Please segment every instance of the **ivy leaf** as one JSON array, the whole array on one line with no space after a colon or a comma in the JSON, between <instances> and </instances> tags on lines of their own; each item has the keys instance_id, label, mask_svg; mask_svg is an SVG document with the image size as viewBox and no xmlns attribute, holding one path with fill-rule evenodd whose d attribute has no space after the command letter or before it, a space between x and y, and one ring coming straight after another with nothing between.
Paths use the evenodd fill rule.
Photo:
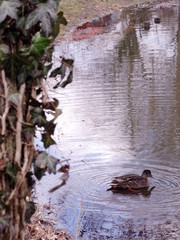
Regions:
<instances>
[{"instance_id":1,"label":"ivy leaf","mask_svg":"<svg viewBox=\"0 0 180 240\"><path fill-rule=\"evenodd\" d=\"M21 5L20 1L18 0L10 0L8 1L1 1L0 10L0 23L4 21L6 18L8 16L13 19L17 19L17 15L18 7L22 6Z\"/></svg>"},{"instance_id":2,"label":"ivy leaf","mask_svg":"<svg viewBox=\"0 0 180 240\"><path fill-rule=\"evenodd\" d=\"M37 32L32 39L32 45L30 47L30 54L32 54L36 56L41 57L43 54L48 45L50 44L51 40L47 38L43 37L41 37L40 32Z\"/></svg>"},{"instance_id":3,"label":"ivy leaf","mask_svg":"<svg viewBox=\"0 0 180 240\"><path fill-rule=\"evenodd\" d=\"M54 38L59 34L59 30L60 24L67 25L67 21L65 17L63 16L63 12L61 11L59 11L57 15L57 20L53 23L52 30L52 35Z\"/></svg>"},{"instance_id":4,"label":"ivy leaf","mask_svg":"<svg viewBox=\"0 0 180 240\"><path fill-rule=\"evenodd\" d=\"M31 117L31 123L34 125L38 125L40 127L44 126L47 122L43 109L41 107L37 107L35 108L30 111Z\"/></svg>"},{"instance_id":5,"label":"ivy leaf","mask_svg":"<svg viewBox=\"0 0 180 240\"><path fill-rule=\"evenodd\" d=\"M26 20L26 19L24 16L20 18L19 16L18 19L16 21L17 28L21 29L19 30L25 35L23 36L27 36L27 32L25 28Z\"/></svg>"},{"instance_id":6,"label":"ivy leaf","mask_svg":"<svg viewBox=\"0 0 180 240\"><path fill-rule=\"evenodd\" d=\"M72 67L74 63L74 60L72 59L68 59L62 58L62 63L66 64L68 67Z\"/></svg>"},{"instance_id":7,"label":"ivy leaf","mask_svg":"<svg viewBox=\"0 0 180 240\"><path fill-rule=\"evenodd\" d=\"M34 126L31 126L23 124L23 129L22 134L24 141L30 142L31 140L32 142L32 137L33 137L35 133Z\"/></svg>"},{"instance_id":8,"label":"ivy leaf","mask_svg":"<svg viewBox=\"0 0 180 240\"><path fill-rule=\"evenodd\" d=\"M3 64L6 71L6 74L10 79L15 80L20 72L22 66L27 62L26 58L25 58L18 53L10 53L12 54L8 54L4 60L4 63Z\"/></svg>"},{"instance_id":9,"label":"ivy leaf","mask_svg":"<svg viewBox=\"0 0 180 240\"><path fill-rule=\"evenodd\" d=\"M55 175L56 171L56 165L58 164L59 160L56 158L47 154L46 152L41 152L38 156L35 162L35 167L37 167L43 170L47 170L50 173L54 173Z\"/></svg>"},{"instance_id":10,"label":"ivy leaf","mask_svg":"<svg viewBox=\"0 0 180 240\"><path fill-rule=\"evenodd\" d=\"M3 59L3 56L9 53L10 51L9 46L5 44L0 44L0 63Z\"/></svg>"},{"instance_id":11,"label":"ivy leaf","mask_svg":"<svg viewBox=\"0 0 180 240\"><path fill-rule=\"evenodd\" d=\"M33 107L41 107L42 105L42 103L41 103L31 96L29 100L29 105Z\"/></svg>"},{"instance_id":12,"label":"ivy leaf","mask_svg":"<svg viewBox=\"0 0 180 240\"><path fill-rule=\"evenodd\" d=\"M60 109L56 109L53 121L54 121L62 114L62 110Z\"/></svg>"},{"instance_id":13,"label":"ivy leaf","mask_svg":"<svg viewBox=\"0 0 180 240\"><path fill-rule=\"evenodd\" d=\"M7 100L8 100L8 102L15 105L16 106L18 106L20 103L19 97L19 93L15 93L11 95L10 95Z\"/></svg>"},{"instance_id":14,"label":"ivy leaf","mask_svg":"<svg viewBox=\"0 0 180 240\"><path fill-rule=\"evenodd\" d=\"M73 71L70 71L70 73L66 80L61 83L61 87L64 88L73 81Z\"/></svg>"},{"instance_id":15,"label":"ivy leaf","mask_svg":"<svg viewBox=\"0 0 180 240\"><path fill-rule=\"evenodd\" d=\"M42 77L46 78L48 73L52 66L52 64L50 64L48 65L43 67L43 71L42 69L41 74L39 77Z\"/></svg>"},{"instance_id":16,"label":"ivy leaf","mask_svg":"<svg viewBox=\"0 0 180 240\"><path fill-rule=\"evenodd\" d=\"M6 173L9 178L11 184L15 184L16 180L16 176L18 171L19 171L19 166L16 164L13 165L11 162L7 162L4 167L5 167L5 169Z\"/></svg>"},{"instance_id":17,"label":"ivy leaf","mask_svg":"<svg viewBox=\"0 0 180 240\"><path fill-rule=\"evenodd\" d=\"M42 140L44 144L44 146L46 149L50 146L56 144L55 140L53 139L49 133L45 133L43 134L42 135Z\"/></svg>"},{"instance_id":18,"label":"ivy leaf","mask_svg":"<svg viewBox=\"0 0 180 240\"><path fill-rule=\"evenodd\" d=\"M57 75L61 75L61 79L63 79L65 76L66 70L66 66L67 65L63 64L59 67L58 67L51 72L50 77L56 77Z\"/></svg>"},{"instance_id":19,"label":"ivy leaf","mask_svg":"<svg viewBox=\"0 0 180 240\"><path fill-rule=\"evenodd\" d=\"M0 51L4 53L4 54L8 54L10 51L9 46L5 44L0 44Z\"/></svg>"},{"instance_id":20,"label":"ivy leaf","mask_svg":"<svg viewBox=\"0 0 180 240\"><path fill-rule=\"evenodd\" d=\"M57 15L58 15L58 20L59 24L67 25L67 21L65 17L62 15L64 15L62 11L59 11Z\"/></svg>"},{"instance_id":21,"label":"ivy leaf","mask_svg":"<svg viewBox=\"0 0 180 240\"><path fill-rule=\"evenodd\" d=\"M19 86L23 84L26 80L28 76L27 66L23 65L20 71L20 72L17 77L18 83Z\"/></svg>"},{"instance_id":22,"label":"ivy leaf","mask_svg":"<svg viewBox=\"0 0 180 240\"><path fill-rule=\"evenodd\" d=\"M37 8L35 10L31 12L27 18L26 25L26 29L29 29L39 23L41 23L42 29L46 36L50 36L49 35L52 31L52 30L51 26L52 22L56 21L57 17L56 8L57 10L57 2L53 0L49 0L46 2L37 4Z\"/></svg>"},{"instance_id":23,"label":"ivy leaf","mask_svg":"<svg viewBox=\"0 0 180 240\"><path fill-rule=\"evenodd\" d=\"M43 169L38 167L34 165L34 174L39 181L44 175L46 171L46 169Z\"/></svg>"},{"instance_id":24,"label":"ivy leaf","mask_svg":"<svg viewBox=\"0 0 180 240\"><path fill-rule=\"evenodd\" d=\"M55 131L56 124L53 123L54 119L52 120L49 122L48 121L46 125L44 125L45 130L49 135L53 135L54 133L54 129Z\"/></svg>"}]
</instances>

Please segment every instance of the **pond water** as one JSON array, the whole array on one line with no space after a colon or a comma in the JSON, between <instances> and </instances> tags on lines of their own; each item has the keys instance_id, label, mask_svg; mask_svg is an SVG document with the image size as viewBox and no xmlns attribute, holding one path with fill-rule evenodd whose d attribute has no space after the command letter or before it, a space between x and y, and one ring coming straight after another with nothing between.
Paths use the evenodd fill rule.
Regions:
<instances>
[{"instance_id":1,"label":"pond water","mask_svg":"<svg viewBox=\"0 0 180 240\"><path fill-rule=\"evenodd\" d=\"M180 40L180 9L177 3L168 8L155 7L150 9L136 10L121 12L119 21L111 25L106 33L79 41L66 41L56 45L55 54L56 58L62 55L75 59L73 83L67 85L65 89L52 89L53 82L49 83L51 95L59 99L63 114L59 117L55 135L58 145L50 148L49 153L57 157L70 159L70 175L67 184L50 195L47 190L61 182L58 175L45 177L37 186L40 202L50 201L53 213L59 220L57 227L67 229L72 236L76 236L76 231L79 212L81 216L82 222L80 230L79 239L166 239L161 237L165 225L170 226L170 230L166 232L167 239L174 239L178 239L180 228L176 225L180 219ZM154 177L150 182L151 186L155 186L150 195L146 196L139 194L114 194L110 191L106 191L113 177L130 173L141 174L144 169L150 169ZM158 25L154 21L154 17L160 17L161 21ZM171 229L178 228L172 232L175 238L171 236ZM150 27L145 25L146 20L150 23Z\"/></svg>"}]
</instances>

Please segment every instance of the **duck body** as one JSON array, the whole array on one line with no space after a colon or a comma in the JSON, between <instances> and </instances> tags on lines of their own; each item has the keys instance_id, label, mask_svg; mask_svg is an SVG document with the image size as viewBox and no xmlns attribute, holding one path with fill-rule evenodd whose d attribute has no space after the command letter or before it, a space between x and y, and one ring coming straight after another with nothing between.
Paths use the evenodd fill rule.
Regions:
<instances>
[{"instance_id":1,"label":"duck body","mask_svg":"<svg viewBox=\"0 0 180 240\"><path fill-rule=\"evenodd\" d=\"M111 185L111 189L109 190L137 190L147 188L150 186L148 179L148 177L152 177L151 172L150 170L144 170L141 176L134 174L128 174L123 176L115 177L113 181L112 181L110 185Z\"/></svg>"}]
</instances>

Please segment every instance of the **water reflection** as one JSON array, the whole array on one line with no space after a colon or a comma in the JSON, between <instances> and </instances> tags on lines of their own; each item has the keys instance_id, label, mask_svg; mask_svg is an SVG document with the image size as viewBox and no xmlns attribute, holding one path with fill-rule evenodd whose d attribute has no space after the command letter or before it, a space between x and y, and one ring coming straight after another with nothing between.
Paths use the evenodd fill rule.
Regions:
<instances>
[{"instance_id":1,"label":"water reflection","mask_svg":"<svg viewBox=\"0 0 180 240\"><path fill-rule=\"evenodd\" d=\"M56 206L60 206L58 226L67 228L73 234L75 234L81 199L82 201L82 216L86 212L82 225L81 234L84 239L115 239L122 236L126 239L144 234L143 229L154 229L153 233L156 237L156 224L163 223L168 220L174 223L179 221L180 179L180 72L180 40L178 43L179 29L179 7L174 7L170 9L154 9L134 14L128 14L112 27L109 33L79 42L67 42L56 47L56 56L66 53L75 60L74 82L65 89L60 89L51 93L59 98L63 113L59 120L55 136L59 144L58 149L50 148L51 154L58 156L60 151L67 158L71 158L71 171L67 184L54 193L51 197L51 202L57 212ZM116 176L133 172L140 173L147 168L151 170L155 179L151 179L151 187L156 186L149 197L145 197L141 194L132 195L116 194L106 191L109 182ZM150 29L144 29L144 21L150 21ZM160 24L154 23L154 18L158 16L162 19ZM40 186L47 183L44 179Z\"/></svg>"}]
</instances>

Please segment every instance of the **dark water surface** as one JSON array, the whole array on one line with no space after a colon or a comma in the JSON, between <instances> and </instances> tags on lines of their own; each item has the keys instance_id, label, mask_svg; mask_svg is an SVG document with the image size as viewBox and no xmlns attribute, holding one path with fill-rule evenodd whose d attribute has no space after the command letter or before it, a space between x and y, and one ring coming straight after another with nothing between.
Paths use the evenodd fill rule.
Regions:
<instances>
[{"instance_id":1,"label":"dark water surface","mask_svg":"<svg viewBox=\"0 0 180 240\"><path fill-rule=\"evenodd\" d=\"M169 8L162 8L156 7L148 10L131 11L121 15L120 21L109 27L109 32L80 41L61 42L56 48L55 55L57 57L62 54L75 59L73 83L62 89L52 90L53 82L49 83L51 94L59 99L63 113L59 118L55 136L59 147L52 147L49 152L56 157L70 158L71 172L66 185L49 195L48 190L60 182L59 176L48 176L39 183L38 187L40 202L48 202L49 198L53 208L53 213L59 218L58 227L66 229L75 237L79 211L81 207L82 222L80 236L84 239L166 239L161 237L162 231L157 229L158 224L172 224L180 222L180 39L180 8L175 4ZM114 194L107 190L109 182L116 176L131 173L141 174L144 169L151 169L154 178L149 181L155 187L150 196ZM153 19L157 16L161 18L160 24L155 24ZM150 21L150 28L146 29L143 21ZM179 234L175 232L174 238L167 239L178 239Z\"/></svg>"}]
</instances>

